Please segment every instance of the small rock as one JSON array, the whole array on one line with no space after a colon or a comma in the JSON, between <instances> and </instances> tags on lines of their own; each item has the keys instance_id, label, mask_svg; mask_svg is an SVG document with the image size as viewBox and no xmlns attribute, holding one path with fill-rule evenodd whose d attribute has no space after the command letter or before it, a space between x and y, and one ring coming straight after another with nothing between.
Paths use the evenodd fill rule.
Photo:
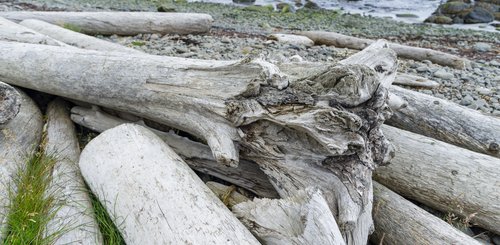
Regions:
<instances>
[{"instance_id":1,"label":"small rock","mask_svg":"<svg viewBox=\"0 0 500 245\"><path fill-rule=\"evenodd\" d=\"M500 67L500 62L499 62L495 60L494 60L490 62L489 61L489 65L497 67Z\"/></svg>"},{"instance_id":2,"label":"small rock","mask_svg":"<svg viewBox=\"0 0 500 245\"><path fill-rule=\"evenodd\" d=\"M485 9L481 7L476 6L471 12L464 17L464 22L468 24L484 23L488 23L493 21L494 20L494 16L490 12Z\"/></svg>"},{"instance_id":3,"label":"small rock","mask_svg":"<svg viewBox=\"0 0 500 245\"><path fill-rule=\"evenodd\" d=\"M440 16L436 16L433 22L437 24L451 24L453 23L453 19L447 16L442 15Z\"/></svg>"},{"instance_id":4,"label":"small rock","mask_svg":"<svg viewBox=\"0 0 500 245\"><path fill-rule=\"evenodd\" d=\"M460 101L460 105L466 106L471 105L474 101L473 97L468 94Z\"/></svg>"},{"instance_id":5,"label":"small rock","mask_svg":"<svg viewBox=\"0 0 500 245\"><path fill-rule=\"evenodd\" d=\"M477 87L476 89L476 93L477 92L482 95L489 95L493 93L493 91L487 88L481 87Z\"/></svg>"},{"instance_id":6,"label":"small rock","mask_svg":"<svg viewBox=\"0 0 500 245\"><path fill-rule=\"evenodd\" d=\"M319 5L314 2L310 0L306 0L306 2L304 6L304 8L313 9L320 9Z\"/></svg>"},{"instance_id":7,"label":"small rock","mask_svg":"<svg viewBox=\"0 0 500 245\"><path fill-rule=\"evenodd\" d=\"M441 69L437 71L433 74L436 77L448 80L450 80L454 78L454 75L452 73L445 71L447 70Z\"/></svg>"},{"instance_id":8,"label":"small rock","mask_svg":"<svg viewBox=\"0 0 500 245\"><path fill-rule=\"evenodd\" d=\"M490 51L492 47L491 46L490 44L481 42L477 42L479 43L475 43L473 47L474 50L480 52L486 52Z\"/></svg>"},{"instance_id":9,"label":"small rock","mask_svg":"<svg viewBox=\"0 0 500 245\"><path fill-rule=\"evenodd\" d=\"M158 34L153 34L148 38L151 40L156 40L160 38L160 35Z\"/></svg>"},{"instance_id":10,"label":"small rock","mask_svg":"<svg viewBox=\"0 0 500 245\"><path fill-rule=\"evenodd\" d=\"M421 67L417 67L416 70L416 71L421 72L425 72L429 71L429 68L426 66L419 66Z\"/></svg>"}]
</instances>

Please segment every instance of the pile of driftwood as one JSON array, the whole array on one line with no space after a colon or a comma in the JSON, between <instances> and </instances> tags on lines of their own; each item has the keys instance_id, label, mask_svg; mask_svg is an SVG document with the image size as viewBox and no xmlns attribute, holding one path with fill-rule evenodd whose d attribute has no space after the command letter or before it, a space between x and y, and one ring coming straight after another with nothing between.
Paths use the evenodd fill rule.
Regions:
<instances>
[{"instance_id":1,"label":"pile of driftwood","mask_svg":"<svg viewBox=\"0 0 500 245\"><path fill-rule=\"evenodd\" d=\"M475 224L500 235L500 121L450 102L391 85L397 80L415 85L436 86L432 81L397 73L397 57L427 59L435 62L452 61L451 67L467 68L467 60L430 50L348 37L333 33L305 32L304 36L277 34L273 37L278 40L334 44L363 50L336 64L297 62L274 64L259 56L233 61L202 60L150 55L86 35L105 34L134 35L140 33L196 33L209 31L212 19L209 15L170 13L0 12L0 45L0 146L0 178L7 182L22 161L20 153L38 146L42 131L42 114L32 100L14 85L60 96L47 107L47 141L42 147L58 156L52 186L61 188L60 201L64 204L47 230L67 225L76 225L56 242L62 244L78 241L82 244L100 243L101 239L84 186L83 179L115 219L120 222L119 228L127 244L366 244L370 234L374 244L481 244L474 239L400 196L404 196L438 210L469 219ZM73 122L102 133L90 142L80 154ZM203 183L191 169L216 177L234 185L229 187L213 182ZM252 200L234 191L237 185L259 197ZM77 26L81 34L61 27L65 25ZM152 128L143 120L169 126ZM7 190L1 185L0 195L5 196ZM0 229L5 220L0 215Z\"/></svg>"}]
</instances>

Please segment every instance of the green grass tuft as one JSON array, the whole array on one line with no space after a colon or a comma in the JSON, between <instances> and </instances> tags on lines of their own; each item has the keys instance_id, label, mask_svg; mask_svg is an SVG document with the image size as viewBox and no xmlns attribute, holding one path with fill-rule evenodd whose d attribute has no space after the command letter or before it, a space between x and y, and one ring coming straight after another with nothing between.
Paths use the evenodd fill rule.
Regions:
<instances>
[{"instance_id":1,"label":"green grass tuft","mask_svg":"<svg viewBox=\"0 0 500 245\"><path fill-rule=\"evenodd\" d=\"M60 236L60 231L53 234L46 234L45 229L46 225L54 216L57 211L54 207L55 198L53 193L46 193L51 181L51 172L56 160L52 157L47 155L42 152L36 152L27 158L26 165L20 168L13 180L13 184L9 190L9 211L7 218L5 237L3 244L7 245L19 245L34 244L39 245L52 244Z\"/></svg>"},{"instance_id":2,"label":"green grass tuft","mask_svg":"<svg viewBox=\"0 0 500 245\"><path fill-rule=\"evenodd\" d=\"M134 46L144 46L146 43L142 41L133 41L130 43Z\"/></svg>"},{"instance_id":3,"label":"green grass tuft","mask_svg":"<svg viewBox=\"0 0 500 245\"><path fill-rule=\"evenodd\" d=\"M81 28L79 26L68 23L64 23L63 26L63 28L76 32L80 32L79 33L81 32Z\"/></svg>"},{"instance_id":4,"label":"green grass tuft","mask_svg":"<svg viewBox=\"0 0 500 245\"><path fill-rule=\"evenodd\" d=\"M124 245L126 244L117 227L107 212L107 210L93 193L89 191L89 194L93 208L95 217L98 224L101 232L103 236L103 244L110 245Z\"/></svg>"}]
</instances>

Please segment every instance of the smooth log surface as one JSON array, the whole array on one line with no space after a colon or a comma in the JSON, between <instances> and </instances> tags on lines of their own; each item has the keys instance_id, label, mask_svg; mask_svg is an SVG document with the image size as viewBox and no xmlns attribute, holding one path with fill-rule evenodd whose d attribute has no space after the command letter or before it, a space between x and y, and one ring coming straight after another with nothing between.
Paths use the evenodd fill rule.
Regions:
<instances>
[{"instance_id":1,"label":"smooth log surface","mask_svg":"<svg viewBox=\"0 0 500 245\"><path fill-rule=\"evenodd\" d=\"M464 218L469 218L475 224L500 234L500 184L500 159L471 151L427 137L385 125L383 129L384 134L395 147L395 155L389 165L380 167L375 171L374 179L402 195L444 212L450 212Z\"/></svg>"},{"instance_id":2,"label":"smooth log surface","mask_svg":"<svg viewBox=\"0 0 500 245\"><path fill-rule=\"evenodd\" d=\"M142 54L141 51L126 47L121 45L106 41L87 35L80 33L61 27L57 25L48 23L40 20L32 19L28 19L20 22L20 25L24 26L55 39L56 39L69 45L84 49L107 51L123 52L133 54Z\"/></svg>"},{"instance_id":3,"label":"smooth log surface","mask_svg":"<svg viewBox=\"0 0 500 245\"><path fill-rule=\"evenodd\" d=\"M89 198L88 193L82 178L78 164L80 153L79 143L77 138L74 125L70 118L69 105L61 99L57 99L48 104L47 110L47 115L45 153L55 158L56 162L52 171L52 180L50 184L48 192L53 194L56 199L54 203L56 210L54 215L47 225L46 235L50 235L63 231L57 238L54 244L58 245L69 244L102 244L102 237L95 219L92 205Z\"/></svg>"},{"instance_id":4,"label":"smooth log surface","mask_svg":"<svg viewBox=\"0 0 500 245\"><path fill-rule=\"evenodd\" d=\"M500 157L500 121L499 119L459 105L455 103L428 95L393 86L389 91L407 101L407 106L399 110L395 111L393 116L387 120L387 124L396 127L433 138L474 151L498 157Z\"/></svg>"},{"instance_id":5,"label":"smooth log surface","mask_svg":"<svg viewBox=\"0 0 500 245\"><path fill-rule=\"evenodd\" d=\"M429 60L437 64L453 67L459 69L464 69L470 67L470 60L439 51L424 48L414 47L392 43L389 43L389 47L395 51L399 57L417 60ZM374 40L353 37L333 32L315 31L298 32L298 34L303 35L309 38L319 45L325 44L326 45L332 45L341 48L347 48L361 50L372 44Z\"/></svg>"},{"instance_id":6,"label":"smooth log surface","mask_svg":"<svg viewBox=\"0 0 500 245\"><path fill-rule=\"evenodd\" d=\"M9 85L2 82L0 82L0 129L13 119L19 112L21 106L22 98L18 91Z\"/></svg>"},{"instance_id":7,"label":"smooth log surface","mask_svg":"<svg viewBox=\"0 0 500 245\"><path fill-rule=\"evenodd\" d=\"M330 210L320 190L311 189L313 188L300 191L293 196L285 199L256 199L238 204L233 207L233 211L237 216L264 244L283 245L322 244L323 245L342 245L346 244L343 239L334 217Z\"/></svg>"},{"instance_id":8,"label":"smooth log surface","mask_svg":"<svg viewBox=\"0 0 500 245\"><path fill-rule=\"evenodd\" d=\"M211 16L206 14L186 13L168 13L146 12L61 12L53 11L49 12L37 11L30 12L22 11L15 11L11 12L0 12L0 16L16 22L20 22L27 19L36 19L62 26L70 27L86 34L116 35L126 35L131 36L143 33L178 34L189 34L204 33L209 31L213 20Z\"/></svg>"},{"instance_id":9,"label":"smooth log surface","mask_svg":"<svg viewBox=\"0 0 500 245\"><path fill-rule=\"evenodd\" d=\"M388 189L379 183L374 182L374 205L373 216L375 224L375 231L370 240L375 244L399 245L402 244L440 245L447 245L451 244L460 245L478 245L482 244L471 237L461 232L439 218L434 216Z\"/></svg>"},{"instance_id":10,"label":"smooth log surface","mask_svg":"<svg viewBox=\"0 0 500 245\"><path fill-rule=\"evenodd\" d=\"M254 162L242 159L237 167L230 167L217 163L210 151L210 148L206 145L178 135L171 131L167 132L160 131L146 126L142 121L131 121L113 116L97 108L73 107L71 111L71 118L74 122L97 132L102 132L108 129L127 123L134 123L145 127L157 135L185 160L188 165L193 169L200 172L211 175L246 189L261 197L274 198L280 197L269 181L267 177Z\"/></svg>"},{"instance_id":11,"label":"smooth log surface","mask_svg":"<svg viewBox=\"0 0 500 245\"><path fill-rule=\"evenodd\" d=\"M40 142L42 134L43 121L41 112L35 103L22 91L18 90L21 97L21 104L19 113L8 123L0 129L0 241L4 233L6 219L9 211L8 207L9 201L9 192L12 191L12 179L16 174L18 170L24 167L27 159Z\"/></svg>"},{"instance_id":12,"label":"smooth log surface","mask_svg":"<svg viewBox=\"0 0 500 245\"><path fill-rule=\"evenodd\" d=\"M268 39L275 40L279 42L292 44L296 45L313 46L314 42L310 39L304 36L299 35L287 34L275 33L277 34L272 34L268 36Z\"/></svg>"},{"instance_id":13,"label":"smooth log surface","mask_svg":"<svg viewBox=\"0 0 500 245\"><path fill-rule=\"evenodd\" d=\"M122 225L118 227L127 244L260 244L253 236L168 145L150 131L138 125L125 124L106 131L95 138L88 144L82 152L79 163L83 176L94 193L104 205L114 220L121 221Z\"/></svg>"},{"instance_id":14,"label":"smooth log surface","mask_svg":"<svg viewBox=\"0 0 500 245\"><path fill-rule=\"evenodd\" d=\"M434 88L439 86L440 85L438 82L422 77L408 74L398 73L395 80L393 84L398 85L417 87Z\"/></svg>"}]
</instances>

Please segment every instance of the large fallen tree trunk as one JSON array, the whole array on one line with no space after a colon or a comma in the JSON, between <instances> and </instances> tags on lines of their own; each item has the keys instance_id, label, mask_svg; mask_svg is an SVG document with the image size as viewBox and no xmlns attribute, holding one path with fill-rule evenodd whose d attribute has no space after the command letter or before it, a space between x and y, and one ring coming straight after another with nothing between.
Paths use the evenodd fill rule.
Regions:
<instances>
[{"instance_id":1,"label":"large fallen tree trunk","mask_svg":"<svg viewBox=\"0 0 500 245\"><path fill-rule=\"evenodd\" d=\"M65 28L42 21L33 19L28 19L20 22L19 24L27 27L40 33L42 33L65 43L79 48L94 50L124 52L134 54L141 54L142 52L138 50L132 48L128 48L121 45L109 42L90 36L76 32L70 30Z\"/></svg>"},{"instance_id":2,"label":"large fallen tree trunk","mask_svg":"<svg viewBox=\"0 0 500 245\"><path fill-rule=\"evenodd\" d=\"M417 60L429 60L437 64L453 67L459 69L464 69L470 67L470 60L439 51L424 48L414 47L393 43L389 43L389 47L395 51L399 57ZM305 36L313 40L317 44L322 45L322 44L335 46L341 48L347 48L361 50L375 42L374 40L352 37L333 32L315 31L306 31L297 33Z\"/></svg>"},{"instance_id":3,"label":"large fallen tree trunk","mask_svg":"<svg viewBox=\"0 0 500 245\"><path fill-rule=\"evenodd\" d=\"M389 125L430 137L474 151L498 157L500 157L500 120L490 116L485 115L477 111L460 106L455 103L420 93L400 88L394 86L390 88L390 92L400 97L408 103L408 106L396 111L392 117L387 121Z\"/></svg>"},{"instance_id":4,"label":"large fallen tree trunk","mask_svg":"<svg viewBox=\"0 0 500 245\"><path fill-rule=\"evenodd\" d=\"M24 167L27 160L36 148L41 140L43 123L41 112L33 101L23 92L19 91L21 102L19 113L8 123L0 126L0 241L1 241L7 227L5 227L6 218L9 212L9 194L15 194L15 189L13 186L13 179L16 175L17 171Z\"/></svg>"},{"instance_id":5,"label":"large fallen tree trunk","mask_svg":"<svg viewBox=\"0 0 500 245\"><path fill-rule=\"evenodd\" d=\"M373 216L375 224L375 231L370 240L375 244L386 244L390 245L409 244L448 244L479 245L481 243L461 232L442 220L432 215L388 189L382 185L374 182L374 207Z\"/></svg>"},{"instance_id":6,"label":"large fallen tree trunk","mask_svg":"<svg viewBox=\"0 0 500 245\"><path fill-rule=\"evenodd\" d=\"M7 84L0 82L0 129L12 120L19 112L22 98L18 91L12 87Z\"/></svg>"},{"instance_id":7,"label":"large fallen tree trunk","mask_svg":"<svg viewBox=\"0 0 500 245\"><path fill-rule=\"evenodd\" d=\"M209 31L213 20L211 16L206 14L186 13L167 13L145 12L46 12L38 11L32 12L15 11L11 12L0 12L0 16L16 22L28 19L36 19L78 30L80 32L88 34L116 35L127 35L131 36L144 33L177 34L189 34L204 33Z\"/></svg>"},{"instance_id":8,"label":"large fallen tree trunk","mask_svg":"<svg viewBox=\"0 0 500 245\"><path fill-rule=\"evenodd\" d=\"M7 82L58 95L92 103L138 115L190 133L206 140L218 162L235 166L239 160L237 145L241 147L243 158L254 161L269 175L281 196L292 196L296 191L312 186L317 186L323 191L332 211L337 217L342 234L348 244L364 244L372 227L371 216L371 171L379 164L388 160L391 151L379 128L389 113L387 102L387 88L396 73L396 55L381 41L335 66L325 66L313 73L289 73L261 59L249 59L233 62L202 61L169 57L162 59L151 56L72 50L40 45L9 43L2 42L0 46L0 51L9 50L0 60L0 77Z\"/></svg>"},{"instance_id":9,"label":"large fallen tree trunk","mask_svg":"<svg viewBox=\"0 0 500 245\"><path fill-rule=\"evenodd\" d=\"M405 196L418 201L428 206L447 213L450 212L469 220L473 223L500 234L500 181L500 159L461 148L423 136L388 126L383 127L384 135L396 146L396 153L390 165L381 167L375 171L374 179Z\"/></svg>"},{"instance_id":10,"label":"large fallen tree trunk","mask_svg":"<svg viewBox=\"0 0 500 245\"><path fill-rule=\"evenodd\" d=\"M233 211L237 216L252 232L261 241L265 244L284 245L316 244L331 245L344 245L345 243L339 229L326 201L320 190L308 189L298 192L295 196L284 199L256 199L238 204L233 207Z\"/></svg>"},{"instance_id":11,"label":"large fallen tree trunk","mask_svg":"<svg viewBox=\"0 0 500 245\"><path fill-rule=\"evenodd\" d=\"M150 131L140 126L129 124L124 124L103 133L94 139L86 146L81 155L80 164L82 174L92 190L97 196L115 220L123 219L122 224L119 228L127 244L178 244L182 243L195 244L258 244L257 240L250 233L182 160L176 153Z\"/></svg>"},{"instance_id":12,"label":"large fallen tree trunk","mask_svg":"<svg viewBox=\"0 0 500 245\"><path fill-rule=\"evenodd\" d=\"M46 132L45 153L55 158L56 162L52 171L52 180L49 187L48 193L54 196L55 200L54 205L55 213L47 225L46 233L49 237L56 235L57 239L54 244L102 244L102 237L94 217L93 210L89 197L78 166L78 161L80 154L80 150L73 123L70 118L68 105L62 99L57 99L49 104L47 110L47 120Z\"/></svg>"},{"instance_id":13,"label":"large fallen tree trunk","mask_svg":"<svg viewBox=\"0 0 500 245\"><path fill-rule=\"evenodd\" d=\"M68 46L68 45L47 36L39 33L33 30L23 26L15 23L4 18L0 17L0 40L5 41L13 41L29 43L40 44L52 45L57 46Z\"/></svg>"},{"instance_id":14,"label":"large fallen tree trunk","mask_svg":"<svg viewBox=\"0 0 500 245\"><path fill-rule=\"evenodd\" d=\"M261 197L274 198L279 196L265 175L256 164L245 159L241 159L237 167L229 167L216 162L211 153L209 147L203 144L178 135L173 132L165 132L153 129L146 126L143 121L135 121L134 123L144 126L157 135L163 140L178 154L182 157L191 168L197 171L211 175L246 189L256 194ZM133 122L113 116L97 108L74 107L71 111L72 113L71 118L74 122L97 132L101 132L123 124Z\"/></svg>"}]
</instances>

